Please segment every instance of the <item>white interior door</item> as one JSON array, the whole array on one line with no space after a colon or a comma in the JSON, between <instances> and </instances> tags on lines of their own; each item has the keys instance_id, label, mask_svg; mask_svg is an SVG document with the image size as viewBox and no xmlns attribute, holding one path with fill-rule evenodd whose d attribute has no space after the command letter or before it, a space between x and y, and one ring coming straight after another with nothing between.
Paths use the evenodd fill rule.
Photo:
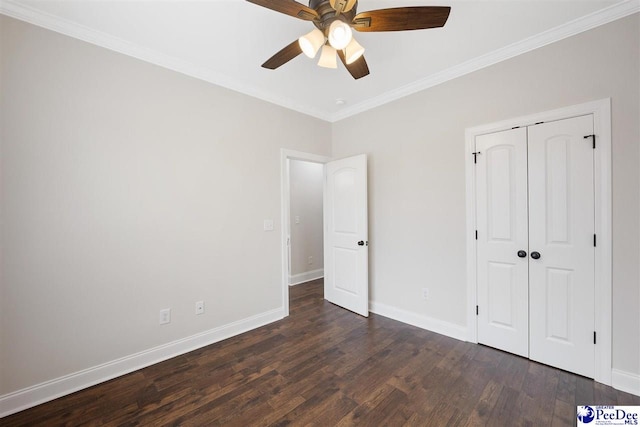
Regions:
<instances>
[{"instance_id":1,"label":"white interior door","mask_svg":"<svg viewBox=\"0 0 640 427\"><path fill-rule=\"evenodd\" d=\"M528 358L528 260L526 256L528 236L527 211L527 166L526 127L476 137L477 166L476 171L477 217L477 286L478 342Z\"/></svg>"},{"instance_id":2,"label":"white interior door","mask_svg":"<svg viewBox=\"0 0 640 427\"><path fill-rule=\"evenodd\" d=\"M367 163L365 154L330 162L325 164L324 215L325 228L324 239L324 257L325 265L324 296L328 301L366 317L368 316L368 230L367 207Z\"/></svg>"},{"instance_id":3,"label":"white interior door","mask_svg":"<svg viewBox=\"0 0 640 427\"><path fill-rule=\"evenodd\" d=\"M531 251L529 261L531 322L530 327L530 359L593 378L595 365L594 332L594 175L593 170L594 152L591 140L583 137L593 133L593 119L591 115L537 125L528 128L529 194L529 247Z\"/></svg>"}]
</instances>

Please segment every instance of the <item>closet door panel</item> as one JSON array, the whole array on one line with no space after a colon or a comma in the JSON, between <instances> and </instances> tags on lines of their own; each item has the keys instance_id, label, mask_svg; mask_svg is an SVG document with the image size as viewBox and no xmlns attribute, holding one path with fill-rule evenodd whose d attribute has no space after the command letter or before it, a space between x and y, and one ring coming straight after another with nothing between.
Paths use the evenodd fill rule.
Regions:
<instances>
[{"instance_id":1,"label":"closet door panel","mask_svg":"<svg viewBox=\"0 0 640 427\"><path fill-rule=\"evenodd\" d=\"M528 356L528 275L527 258L518 257L518 251L527 251L527 190L526 129L522 128L476 137L477 160L476 177L478 246L477 254L478 342L526 357Z\"/></svg>"},{"instance_id":2,"label":"closet door panel","mask_svg":"<svg viewBox=\"0 0 640 427\"><path fill-rule=\"evenodd\" d=\"M594 320L594 187L593 164L594 155L591 140L583 137L593 133L593 119L590 115L528 127L529 242L530 324L530 359L590 377L594 375L594 351L593 342Z\"/></svg>"}]
</instances>

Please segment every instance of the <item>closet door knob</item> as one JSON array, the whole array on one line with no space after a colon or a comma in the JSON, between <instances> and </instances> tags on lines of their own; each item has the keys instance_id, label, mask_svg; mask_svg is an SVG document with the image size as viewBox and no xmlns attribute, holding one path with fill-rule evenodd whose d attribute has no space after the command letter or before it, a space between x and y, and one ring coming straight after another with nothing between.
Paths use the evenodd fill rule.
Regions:
<instances>
[{"instance_id":1,"label":"closet door knob","mask_svg":"<svg viewBox=\"0 0 640 427\"><path fill-rule=\"evenodd\" d=\"M517 252L517 256L521 258L525 258L527 255L526 251L522 250L520 250Z\"/></svg>"},{"instance_id":2,"label":"closet door knob","mask_svg":"<svg viewBox=\"0 0 640 427\"><path fill-rule=\"evenodd\" d=\"M531 258L535 259L539 259L541 256L541 254L539 252L535 251L530 254Z\"/></svg>"}]
</instances>

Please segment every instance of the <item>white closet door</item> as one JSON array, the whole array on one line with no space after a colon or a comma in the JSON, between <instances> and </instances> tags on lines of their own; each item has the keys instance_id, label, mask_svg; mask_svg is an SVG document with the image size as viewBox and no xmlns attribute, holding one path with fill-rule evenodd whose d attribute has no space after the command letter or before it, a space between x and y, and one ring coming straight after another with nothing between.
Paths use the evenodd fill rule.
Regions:
<instances>
[{"instance_id":1,"label":"white closet door","mask_svg":"<svg viewBox=\"0 0 640 427\"><path fill-rule=\"evenodd\" d=\"M591 139L583 137L593 133L593 119L590 115L532 126L528 128L529 194L529 233L530 331L530 359L593 378L594 374L594 240L594 179L593 170L594 152Z\"/></svg>"},{"instance_id":2,"label":"white closet door","mask_svg":"<svg viewBox=\"0 0 640 427\"><path fill-rule=\"evenodd\" d=\"M517 255L519 251L528 252L527 243L528 226L527 221L527 159L526 128L520 128L476 137L477 164L476 173L478 246L477 259L478 342L523 356L528 358L528 258Z\"/></svg>"}]
</instances>

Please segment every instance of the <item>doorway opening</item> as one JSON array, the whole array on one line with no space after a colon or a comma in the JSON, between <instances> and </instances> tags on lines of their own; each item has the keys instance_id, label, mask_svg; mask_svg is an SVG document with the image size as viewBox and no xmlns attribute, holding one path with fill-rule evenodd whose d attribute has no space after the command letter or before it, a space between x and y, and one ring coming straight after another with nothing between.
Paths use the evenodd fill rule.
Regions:
<instances>
[{"instance_id":1,"label":"doorway opening","mask_svg":"<svg viewBox=\"0 0 640 427\"><path fill-rule=\"evenodd\" d=\"M289 316L289 286L323 277L323 253L324 231L322 223L323 202L322 187L324 172L324 166L331 158L314 154L282 149L281 154L281 215L282 277L282 301L285 316ZM319 184L319 201L316 197ZM320 225L318 231L318 220Z\"/></svg>"},{"instance_id":2,"label":"doorway opening","mask_svg":"<svg viewBox=\"0 0 640 427\"><path fill-rule=\"evenodd\" d=\"M289 222L288 226L289 258L289 286L296 285L324 277L323 258L323 182L324 168L323 164L299 160L288 159L289 183Z\"/></svg>"}]
</instances>

